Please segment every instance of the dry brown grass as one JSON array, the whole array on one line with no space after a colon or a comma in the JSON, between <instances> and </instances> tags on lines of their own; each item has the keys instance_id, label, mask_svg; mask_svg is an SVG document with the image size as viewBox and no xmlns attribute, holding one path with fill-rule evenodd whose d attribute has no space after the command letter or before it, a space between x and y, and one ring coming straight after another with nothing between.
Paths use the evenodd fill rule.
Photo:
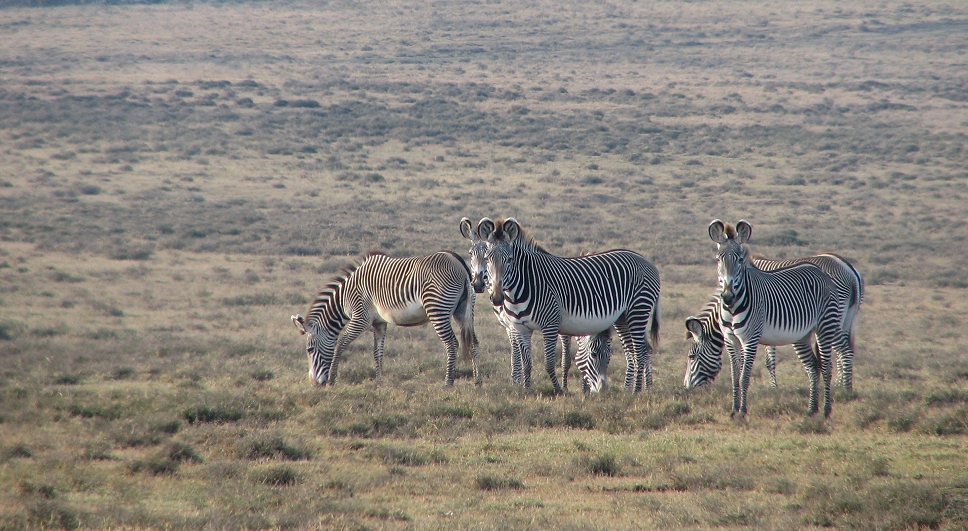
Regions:
<instances>
[{"instance_id":1,"label":"dry brown grass","mask_svg":"<svg viewBox=\"0 0 968 531\"><path fill-rule=\"evenodd\" d=\"M963 70L968 12L957 3L835 2L425 3L376 2L101 5L24 8L7 1L0 15L0 529L49 528L503 529L752 528L961 529L968 520L968 383L965 337L968 221L965 217L968 86ZM323 281L356 254L373 248L402 255L466 248L456 222L486 216L514 216L559 254L626 246L654 260L661 270L663 323L654 392L549 399L547 379L537 371L535 392L508 386L508 342L483 301L477 305L485 385L475 389L464 366L455 390L440 390L442 349L429 328L389 330L385 386L375 386L368 337L352 344L337 388L318 390L308 383L303 345L287 317L303 310ZM696 394L680 390L687 348L682 324L715 287L714 255L705 228L712 218L751 220L755 251L781 258L831 250L850 258L868 280L855 367L856 393L837 392L831 421L804 419L806 380L792 353L780 350L778 392L755 375L748 421L728 421L728 381Z\"/></svg>"}]
</instances>

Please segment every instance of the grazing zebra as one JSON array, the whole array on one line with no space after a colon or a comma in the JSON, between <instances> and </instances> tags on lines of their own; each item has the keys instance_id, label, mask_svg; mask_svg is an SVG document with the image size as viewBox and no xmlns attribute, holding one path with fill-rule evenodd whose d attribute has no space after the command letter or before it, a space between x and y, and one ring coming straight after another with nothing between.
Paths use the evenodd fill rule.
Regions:
<instances>
[{"instance_id":1,"label":"grazing zebra","mask_svg":"<svg viewBox=\"0 0 968 531\"><path fill-rule=\"evenodd\" d=\"M837 383L849 390L853 387L852 355L856 347L856 334L857 318L864 293L864 281L860 273L845 259L833 253L825 253L809 257L781 260L772 260L756 254L752 255L753 264L761 270L769 271L802 263L811 263L817 266L833 280L835 294L843 315L842 329L848 336L850 351L838 351L837 366ZM775 373L775 345L767 348L767 366L770 373L771 387L777 387Z\"/></svg>"},{"instance_id":2,"label":"grazing zebra","mask_svg":"<svg viewBox=\"0 0 968 531\"><path fill-rule=\"evenodd\" d=\"M818 410L819 378L824 379L824 416L829 417L831 410L830 384L831 380L831 348L850 349L849 342L841 327L843 321L832 281L818 266L806 263L767 272L753 267L746 244L751 234L751 225L743 219L734 227L717 219L708 226L709 236L718 246L719 314L728 344L733 378L733 414L745 415L748 409L747 398L750 375L758 343L777 345L793 344L811 380L809 413L814 415ZM811 347L811 337L817 340L817 353Z\"/></svg>"},{"instance_id":3,"label":"grazing zebra","mask_svg":"<svg viewBox=\"0 0 968 531\"><path fill-rule=\"evenodd\" d=\"M577 336L578 349L575 356L575 364L580 369L582 376L582 392L593 392L597 393L607 387L607 371L611 356L611 343L613 326L595 335L589 335ZM564 355L568 356L567 350Z\"/></svg>"},{"instance_id":4,"label":"grazing zebra","mask_svg":"<svg viewBox=\"0 0 968 531\"><path fill-rule=\"evenodd\" d=\"M485 256L490 284L490 295L493 304L503 306L503 311L511 321L519 339L523 360L529 360L531 333L540 329L545 343L545 367L555 391L561 393L562 389L555 374L555 341L559 333L569 335L595 335L614 325L622 342L627 361L625 387L636 392L652 386L652 349L647 336L657 345L659 328L659 275L654 265L639 254L626 250L615 250L574 258L562 258L547 253L524 230L514 218L494 222L493 230L485 234L485 227L479 226L480 237L488 242L490 247Z\"/></svg>"},{"instance_id":5,"label":"grazing zebra","mask_svg":"<svg viewBox=\"0 0 968 531\"><path fill-rule=\"evenodd\" d=\"M474 309L475 295L470 283L470 273L463 259L454 253L443 251L426 256L393 258L381 253L368 254L357 263L344 269L319 292L305 318L299 314L291 317L300 333L306 335L311 378L317 385L334 384L341 354L344 348L368 328L372 328L374 336L374 358L377 379L382 380L382 364L387 326L391 322L400 326L414 326L430 322L447 350L446 386L454 385L458 346L465 358L471 358L476 385L482 384L478 363L478 342L474 329ZM451 317L459 324L461 335L460 343L454 333Z\"/></svg>"},{"instance_id":6,"label":"grazing zebra","mask_svg":"<svg viewBox=\"0 0 968 531\"><path fill-rule=\"evenodd\" d=\"M476 229L469 218L463 217L460 222L459 226L462 236L471 241L472 246L469 251L472 285L477 293L483 293L488 286L487 265L485 256L489 248L488 243L480 237L479 229L483 226L487 234L493 231L494 223L490 218L485 217L480 220ZM532 359L524 360L521 355L520 342L514 329L512 321L503 310L503 305L495 304L493 310L498 321L505 329L511 348L511 379L512 383L530 388L531 384L530 378ZM567 390L569 373L572 361L570 353L571 336L559 335L562 346L562 389Z\"/></svg>"}]
</instances>

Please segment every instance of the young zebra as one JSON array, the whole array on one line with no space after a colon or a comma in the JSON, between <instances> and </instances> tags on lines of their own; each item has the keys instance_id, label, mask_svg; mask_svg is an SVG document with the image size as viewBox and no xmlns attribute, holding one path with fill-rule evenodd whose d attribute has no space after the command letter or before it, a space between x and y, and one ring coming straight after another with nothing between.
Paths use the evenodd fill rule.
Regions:
<instances>
[{"instance_id":1,"label":"young zebra","mask_svg":"<svg viewBox=\"0 0 968 531\"><path fill-rule=\"evenodd\" d=\"M555 373L555 344L558 334L575 335L597 334L614 325L622 342L627 362L625 386L636 392L652 386L652 347L648 338L657 344L659 327L659 275L654 265L639 254L626 250L616 250L575 258L561 258L545 252L512 217L496 222L492 233L479 235L490 245L486 257L492 304L504 306L502 311L510 318L521 344L522 356L526 361L530 356L530 339L533 331L540 330L545 341L545 367L556 393L562 391Z\"/></svg>"},{"instance_id":2,"label":"young zebra","mask_svg":"<svg viewBox=\"0 0 968 531\"><path fill-rule=\"evenodd\" d=\"M482 384L478 363L479 344L474 329L474 309L475 295L470 283L470 273L462 257L448 251L442 251L426 256L393 258L381 253L367 254L357 263L344 269L320 291L305 317L297 315L290 317L300 333L306 335L311 379L318 385L334 384L342 349L370 327L374 335L374 358L377 380L382 380L382 364L387 326L391 322L400 326L414 326L430 322L446 348L447 358L445 385L452 387L455 377L458 346L466 359L471 358L476 385ZM460 343L454 333L450 318L457 322L461 331Z\"/></svg>"},{"instance_id":3,"label":"young zebra","mask_svg":"<svg viewBox=\"0 0 968 531\"><path fill-rule=\"evenodd\" d=\"M747 398L750 375L758 344L777 345L793 344L811 379L810 414L818 412L819 378L824 379L824 416L829 417L831 410L830 384L831 380L831 352L833 348L848 350L850 346L842 327L843 313L835 296L833 282L821 269L809 262L768 272L760 270L753 265L746 245L752 230L748 222L741 220L735 227L715 219L708 228L710 238L717 244L718 273L720 288L718 296L718 314L729 348L733 380L733 414L745 415L748 409ZM817 343L817 354L813 352L810 342L815 335Z\"/></svg>"}]
</instances>

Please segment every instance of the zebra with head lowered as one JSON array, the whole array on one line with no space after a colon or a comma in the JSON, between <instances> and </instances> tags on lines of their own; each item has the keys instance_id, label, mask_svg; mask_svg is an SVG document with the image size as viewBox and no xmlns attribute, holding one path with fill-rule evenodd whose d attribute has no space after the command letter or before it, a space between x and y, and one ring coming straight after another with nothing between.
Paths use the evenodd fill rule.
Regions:
<instances>
[{"instance_id":1,"label":"zebra with head lowered","mask_svg":"<svg viewBox=\"0 0 968 531\"><path fill-rule=\"evenodd\" d=\"M377 379L382 380L382 364L387 325L414 326L430 322L446 348L447 358L445 385L454 385L458 347L466 358L471 358L476 385L482 384L478 363L479 344L474 329L474 311L475 295L470 283L470 273L462 257L447 251L442 251L430 255L414 257L394 258L381 253L369 253L355 264L344 269L319 292L305 318L299 314L291 317L300 333L306 335L311 379L318 385L334 384L342 350L367 329L372 327L374 338L374 358ZM452 326L451 317L459 324L461 338L459 343Z\"/></svg>"},{"instance_id":2,"label":"zebra with head lowered","mask_svg":"<svg viewBox=\"0 0 968 531\"><path fill-rule=\"evenodd\" d=\"M856 334L857 318L864 295L864 284L863 277L847 260L833 253L823 253L818 255L794 259L772 260L757 254L752 255L753 265L762 270L770 271L803 263L810 263L817 266L832 279L835 289L835 295L843 315L842 329L847 334L850 347L848 351L838 350L837 365L837 382L850 391L853 387L853 354L856 347ZM767 365L771 380L771 387L776 388L775 363L775 346L770 345L767 349Z\"/></svg>"},{"instance_id":3,"label":"zebra with head lowered","mask_svg":"<svg viewBox=\"0 0 968 531\"><path fill-rule=\"evenodd\" d=\"M750 375L758 344L777 345L793 344L811 380L809 413L814 415L818 410L819 379L824 379L824 416L829 417L831 410L831 349L850 349L847 336L841 328L843 320L832 280L817 265L806 263L767 272L753 266L746 244L751 234L751 225L743 219L735 227L716 219L708 227L709 236L718 246L718 273L720 288L711 311L719 319L728 345L733 377L733 414L745 415L748 409L747 398ZM810 345L814 336L817 342L816 355Z\"/></svg>"},{"instance_id":4,"label":"zebra with head lowered","mask_svg":"<svg viewBox=\"0 0 968 531\"><path fill-rule=\"evenodd\" d=\"M560 258L544 251L513 218L496 221L492 232L479 234L490 245L486 257L492 304L501 306L517 333L524 360L530 357L532 331L541 330L545 345L545 367L555 391L561 393L561 388L555 374L555 347L558 334L575 335L591 335L600 333L614 325L622 342L627 361L625 387L636 391L652 386L652 349L648 337L657 345L659 328L659 274L654 265L639 254L626 250L615 250L574 258Z\"/></svg>"},{"instance_id":5,"label":"zebra with head lowered","mask_svg":"<svg viewBox=\"0 0 968 531\"><path fill-rule=\"evenodd\" d=\"M599 392L605 385L604 378L610 356L611 343L609 335L607 340L593 336L578 336L578 350L576 354L576 361L581 357L581 362L577 364L583 375L583 391ZM482 228L486 234L491 234L495 223L488 217L481 218L476 227L468 217L462 217L459 226L462 236L471 241L472 246L469 250L472 284L476 293L483 293L488 285L486 254L490 245L479 235ZM532 358L523 359L519 340L511 319L503 310L503 305L494 304L493 309L498 322L506 329L511 349L511 383L531 387ZM572 358L570 354L571 336L559 335L562 346L562 389L567 390ZM605 367L599 366L604 361Z\"/></svg>"}]
</instances>

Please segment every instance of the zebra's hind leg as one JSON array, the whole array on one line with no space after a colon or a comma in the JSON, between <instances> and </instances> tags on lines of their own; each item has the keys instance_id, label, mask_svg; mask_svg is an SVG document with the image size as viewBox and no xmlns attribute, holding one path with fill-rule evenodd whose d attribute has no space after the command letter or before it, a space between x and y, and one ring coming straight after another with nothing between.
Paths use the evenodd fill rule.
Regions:
<instances>
[{"instance_id":1,"label":"zebra's hind leg","mask_svg":"<svg viewBox=\"0 0 968 531\"><path fill-rule=\"evenodd\" d=\"M383 363L385 342L387 330L387 323L374 322L372 326L374 339L374 343L373 352L377 382L382 384L383 378Z\"/></svg>"},{"instance_id":2,"label":"zebra's hind leg","mask_svg":"<svg viewBox=\"0 0 968 531\"><path fill-rule=\"evenodd\" d=\"M634 342L626 321L621 317L614 325L615 328L623 347L623 352L626 359L626 369L624 385L625 390L634 390L635 380L639 373L638 360Z\"/></svg>"},{"instance_id":3,"label":"zebra's hind leg","mask_svg":"<svg viewBox=\"0 0 968 531\"><path fill-rule=\"evenodd\" d=\"M815 350L815 344L813 340L805 342L800 342L793 344L797 354L804 368L810 381L810 389L809 398L808 415L815 415L819 410L818 400L820 375L821 370L817 352Z\"/></svg>"},{"instance_id":4,"label":"zebra's hind leg","mask_svg":"<svg viewBox=\"0 0 968 531\"><path fill-rule=\"evenodd\" d=\"M445 387L451 387L454 383L456 372L457 357L459 344L450 321L449 315L432 315L430 320L439 338L446 348L447 357L445 379Z\"/></svg>"},{"instance_id":5,"label":"zebra's hind leg","mask_svg":"<svg viewBox=\"0 0 968 531\"><path fill-rule=\"evenodd\" d=\"M572 358L570 354L571 336L565 335L560 335L559 337L561 342L562 356L562 387L566 392L568 388L568 377L572 362Z\"/></svg>"},{"instance_id":6,"label":"zebra's hind leg","mask_svg":"<svg viewBox=\"0 0 968 531\"><path fill-rule=\"evenodd\" d=\"M776 347L772 345L767 347L767 352L766 363L770 377L770 387L774 389L778 388L777 384L775 368L776 364Z\"/></svg>"}]
</instances>

